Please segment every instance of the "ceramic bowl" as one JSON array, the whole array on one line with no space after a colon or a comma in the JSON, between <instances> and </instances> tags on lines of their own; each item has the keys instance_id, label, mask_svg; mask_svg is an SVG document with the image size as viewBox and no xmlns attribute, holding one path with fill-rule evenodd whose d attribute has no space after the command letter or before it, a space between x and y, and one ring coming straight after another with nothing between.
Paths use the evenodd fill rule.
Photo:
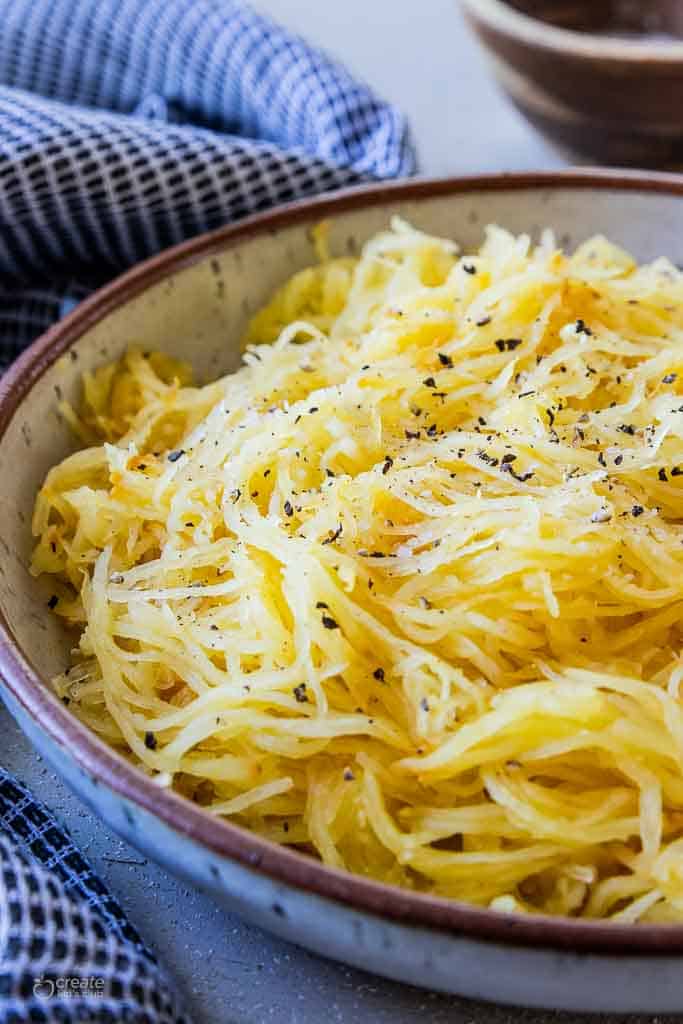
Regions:
<instances>
[{"instance_id":1,"label":"ceramic bowl","mask_svg":"<svg viewBox=\"0 0 683 1024\"><path fill-rule=\"evenodd\" d=\"M683 5L674 0L462 0L466 15L492 59L494 74L515 105L545 134L570 152L603 163L652 167L677 165L683 161Z\"/></svg>"},{"instance_id":2,"label":"ceramic bowl","mask_svg":"<svg viewBox=\"0 0 683 1024\"><path fill-rule=\"evenodd\" d=\"M76 398L82 372L115 358L132 343L191 359L200 378L211 378L238 365L238 340L251 313L292 273L315 259L309 229L322 218L330 218L332 252L354 253L396 213L424 229L457 238L466 246L476 246L487 221L535 234L549 224L568 247L601 231L645 260L664 253L683 263L683 178L578 172L450 180L372 187L283 208L197 238L144 263L92 296L33 345L0 381L0 663L5 701L35 746L102 819L135 846L255 923L319 953L407 982L477 998L544 1007L623 1011L683 1011L683 926L634 926L505 914L401 890L326 867L311 858L263 840L233 824L216 819L177 794L163 790L87 730L53 694L47 681L66 664L69 639L47 607L49 589L28 574L31 512L37 490L48 469L72 449L73 441L56 408L61 397Z\"/></svg>"}]
</instances>

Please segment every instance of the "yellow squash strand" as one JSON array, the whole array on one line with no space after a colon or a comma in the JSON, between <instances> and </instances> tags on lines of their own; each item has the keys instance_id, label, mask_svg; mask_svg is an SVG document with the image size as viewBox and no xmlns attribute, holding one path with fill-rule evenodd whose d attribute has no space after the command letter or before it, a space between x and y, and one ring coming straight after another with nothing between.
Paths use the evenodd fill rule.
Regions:
<instances>
[{"instance_id":1,"label":"yellow squash strand","mask_svg":"<svg viewBox=\"0 0 683 1024\"><path fill-rule=\"evenodd\" d=\"M192 387L187 369L163 356L134 353L86 378L82 410L63 409L88 447L51 470L36 501L34 572L54 574L54 607L77 632L74 662L54 684L78 716L160 782L272 839L318 853L327 863L408 887L509 910L663 922L683 918L683 733L681 631L683 616L683 276L665 258L643 267L603 238L590 239L571 256L559 252L549 231L538 245L492 226L480 251L461 257L454 242L428 237L399 220L367 244L359 260L329 260L324 229L317 235L324 262L296 275L252 322L242 370L206 387Z\"/></svg>"}]
</instances>

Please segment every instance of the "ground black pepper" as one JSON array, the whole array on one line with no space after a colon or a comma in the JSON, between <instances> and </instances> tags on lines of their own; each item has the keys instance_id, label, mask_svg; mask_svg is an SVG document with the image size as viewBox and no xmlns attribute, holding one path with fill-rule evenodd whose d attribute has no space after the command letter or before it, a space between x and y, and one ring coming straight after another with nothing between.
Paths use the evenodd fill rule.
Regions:
<instances>
[{"instance_id":1,"label":"ground black pepper","mask_svg":"<svg viewBox=\"0 0 683 1024\"><path fill-rule=\"evenodd\" d=\"M337 529L330 534L326 539L322 541L322 545L328 545L336 541L342 533L343 529L342 525L340 524Z\"/></svg>"},{"instance_id":2,"label":"ground black pepper","mask_svg":"<svg viewBox=\"0 0 683 1024\"><path fill-rule=\"evenodd\" d=\"M300 703L307 703L308 701L307 691L306 683L302 683L297 686L293 688L293 693L297 702Z\"/></svg>"}]
</instances>

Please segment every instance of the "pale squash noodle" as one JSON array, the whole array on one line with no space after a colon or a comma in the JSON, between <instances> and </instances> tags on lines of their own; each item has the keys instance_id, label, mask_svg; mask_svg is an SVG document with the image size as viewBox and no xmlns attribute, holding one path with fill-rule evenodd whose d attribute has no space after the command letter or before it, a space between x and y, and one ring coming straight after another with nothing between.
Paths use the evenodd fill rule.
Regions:
<instances>
[{"instance_id":1,"label":"pale squash noodle","mask_svg":"<svg viewBox=\"0 0 683 1024\"><path fill-rule=\"evenodd\" d=\"M191 386L188 370L167 357L136 352L85 377L82 409L62 409L87 446L50 471L36 502L34 572L54 575L54 607L79 633L72 665L54 684L76 715L158 781L269 838L319 855L326 863L411 888L504 909L622 920L672 921L683 918L683 713L681 702L683 398L683 275L664 258L643 266L599 236L565 256L547 231L538 246L492 226L480 251L460 258L456 246L396 221L354 260L328 259L294 276L251 324L243 369L203 388Z\"/></svg>"}]
</instances>

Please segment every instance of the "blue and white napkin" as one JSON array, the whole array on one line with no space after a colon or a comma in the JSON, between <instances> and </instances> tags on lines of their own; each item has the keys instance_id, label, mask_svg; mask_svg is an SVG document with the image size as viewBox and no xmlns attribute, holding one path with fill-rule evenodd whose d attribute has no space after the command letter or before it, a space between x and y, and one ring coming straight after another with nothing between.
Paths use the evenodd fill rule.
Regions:
<instances>
[{"instance_id":1,"label":"blue and white napkin","mask_svg":"<svg viewBox=\"0 0 683 1024\"><path fill-rule=\"evenodd\" d=\"M0 361L5 364L60 314L65 297L78 297L138 261L188 237L278 203L366 180L406 175L414 170L414 157L405 118L331 59L237 0L0 0Z\"/></svg>"}]
</instances>

